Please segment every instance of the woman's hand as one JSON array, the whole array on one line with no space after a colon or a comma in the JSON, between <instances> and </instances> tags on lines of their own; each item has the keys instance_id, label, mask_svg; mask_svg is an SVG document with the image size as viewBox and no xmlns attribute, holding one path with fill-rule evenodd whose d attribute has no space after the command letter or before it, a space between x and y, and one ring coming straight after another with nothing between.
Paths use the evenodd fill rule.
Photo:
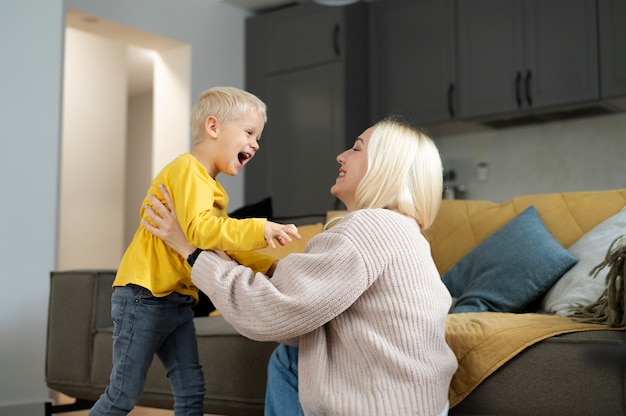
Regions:
<instances>
[{"instance_id":1,"label":"woman's hand","mask_svg":"<svg viewBox=\"0 0 626 416\"><path fill-rule=\"evenodd\" d=\"M146 205L146 212L150 220L141 220L144 226L148 232L157 237L162 239L165 243L178 253L185 259L195 250L194 246L190 244L182 230L178 221L173 202L168 191L162 184L158 186L166 202L166 206L154 195L150 195L151 205Z\"/></svg>"}]
</instances>

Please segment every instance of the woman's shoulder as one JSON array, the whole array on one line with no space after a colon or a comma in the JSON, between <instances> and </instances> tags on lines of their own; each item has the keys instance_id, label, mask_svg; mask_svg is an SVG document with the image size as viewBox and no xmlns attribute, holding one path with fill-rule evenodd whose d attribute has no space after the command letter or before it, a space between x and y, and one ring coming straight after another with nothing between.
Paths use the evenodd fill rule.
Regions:
<instances>
[{"instance_id":1,"label":"woman's shoulder","mask_svg":"<svg viewBox=\"0 0 626 416\"><path fill-rule=\"evenodd\" d=\"M409 217L398 212L393 210L382 208L366 208L362 209L356 210L348 214L345 218L355 218L356 221L361 221L384 220L398 222L413 222L414 220Z\"/></svg>"},{"instance_id":2,"label":"woman's shoulder","mask_svg":"<svg viewBox=\"0 0 626 416\"><path fill-rule=\"evenodd\" d=\"M419 232L419 228L415 220L396 211L382 208L369 208L356 210L346 215L335 228L338 230L358 230L363 233L366 230L374 234L387 233L391 230L405 230L410 229Z\"/></svg>"}]
</instances>

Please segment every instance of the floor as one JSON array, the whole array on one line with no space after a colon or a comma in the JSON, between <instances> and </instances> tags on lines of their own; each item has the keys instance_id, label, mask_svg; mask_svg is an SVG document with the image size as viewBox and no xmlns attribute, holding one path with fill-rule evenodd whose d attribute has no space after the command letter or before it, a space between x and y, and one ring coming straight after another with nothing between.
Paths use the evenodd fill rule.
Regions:
<instances>
[{"instance_id":1,"label":"floor","mask_svg":"<svg viewBox=\"0 0 626 416\"><path fill-rule=\"evenodd\" d=\"M173 416L174 412L171 410L158 409L142 407L137 407L129 413L129 416ZM58 398L56 401L57 404L61 404L72 403L74 400L62 394L58 394ZM73 416L87 416L90 410L85 410L83 411L76 411L66 414ZM203 416L218 416L220 415L206 414Z\"/></svg>"}]
</instances>

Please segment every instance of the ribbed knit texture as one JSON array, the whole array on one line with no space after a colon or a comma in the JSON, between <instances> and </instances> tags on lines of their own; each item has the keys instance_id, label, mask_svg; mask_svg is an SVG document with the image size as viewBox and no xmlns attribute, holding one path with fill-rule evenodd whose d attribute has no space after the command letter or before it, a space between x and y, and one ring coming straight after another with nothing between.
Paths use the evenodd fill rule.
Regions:
<instances>
[{"instance_id":1,"label":"ribbed knit texture","mask_svg":"<svg viewBox=\"0 0 626 416\"><path fill-rule=\"evenodd\" d=\"M246 337L262 341L299 339L299 387L300 399L306 415L437 415L445 406L450 380L457 367L456 359L445 340L445 321L452 300L441 280L430 254L430 248L413 219L385 209L367 209L353 212L332 228L314 237L309 243L305 254L292 254L281 260L271 280L233 262L223 261L212 253L202 253L192 271L193 282L208 295L225 318Z\"/></svg>"}]
</instances>

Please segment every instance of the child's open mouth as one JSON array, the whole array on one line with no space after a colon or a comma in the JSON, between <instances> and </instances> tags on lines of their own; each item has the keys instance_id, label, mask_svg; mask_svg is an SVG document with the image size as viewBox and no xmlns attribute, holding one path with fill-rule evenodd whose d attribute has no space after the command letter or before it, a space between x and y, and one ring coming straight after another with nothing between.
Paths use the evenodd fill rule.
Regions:
<instances>
[{"instance_id":1,"label":"child's open mouth","mask_svg":"<svg viewBox=\"0 0 626 416\"><path fill-rule=\"evenodd\" d=\"M244 152L240 152L239 154L238 152L238 159L241 164L245 163L244 162L252 157L252 155L248 153Z\"/></svg>"}]
</instances>

